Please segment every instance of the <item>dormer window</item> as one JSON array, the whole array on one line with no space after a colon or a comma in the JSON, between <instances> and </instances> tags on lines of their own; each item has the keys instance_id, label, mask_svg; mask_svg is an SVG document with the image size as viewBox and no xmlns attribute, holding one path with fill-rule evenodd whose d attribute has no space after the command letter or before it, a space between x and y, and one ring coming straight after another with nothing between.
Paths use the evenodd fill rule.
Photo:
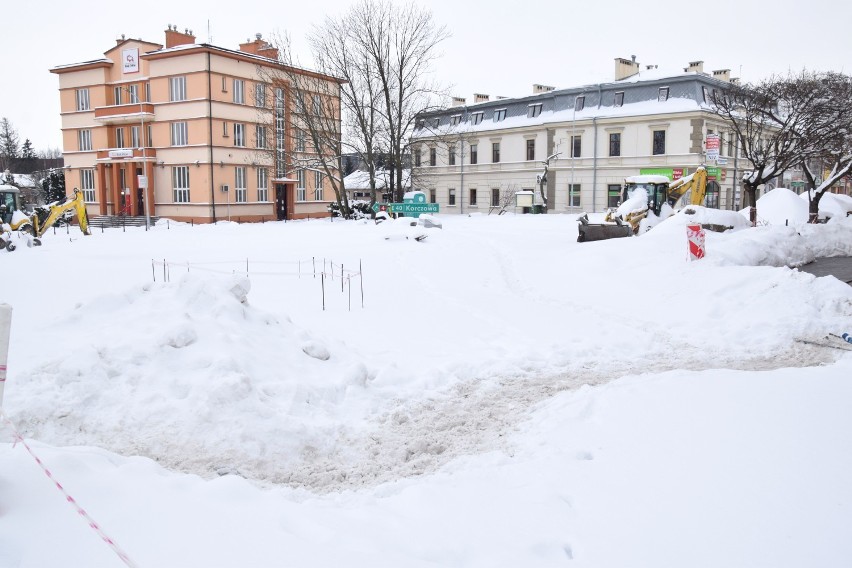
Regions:
<instances>
[{"instance_id":1,"label":"dormer window","mask_svg":"<svg viewBox=\"0 0 852 568\"><path fill-rule=\"evenodd\" d=\"M483 119L484 115L484 112L476 112L471 114L471 122L473 125L477 125L481 123Z\"/></svg>"},{"instance_id":2,"label":"dormer window","mask_svg":"<svg viewBox=\"0 0 852 568\"><path fill-rule=\"evenodd\" d=\"M506 109L500 109L494 111L494 120L495 122L499 122L505 119L506 115Z\"/></svg>"},{"instance_id":3,"label":"dormer window","mask_svg":"<svg viewBox=\"0 0 852 568\"><path fill-rule=\"evenodd\" d=\"M574 111L580 111L584 109L585 103L585 96L577 96L575 99Z\"/></svg>"},{"instance_id":4,"label":"dormer window","mask_svg":"<svg viewBox=\"0 0 852 568\"><path fill-rule=\"evenodd\" d=\"M528 110L528 115L526 115L530 118L539 116L541 113L542 105L543 104L539 103L529 105Z\"/></svg>"},{"instance_id":5,"label":"dormer window","mask_svg":"<svg viewBox=\"0 0 852 568\"><path fill-rule=\"evenodd\" d=\"M616 92L615 95L614 99L614 103L616 107L620 107L623 106L624 96L624 92Z\"/></svg>"},{"instance_id":6,"label":"dormer window","mask_svg":"<svg viewBox=\"0 0 852 568\"><path fill-rule=\"evenodd\" d=\"M660 102L664 102L668 100L669 94L669 87L660 87L659 90L658 97L658 101Z\"/></svg>"},{"instance_id":7,"label":"dormer window","mask_svg":"<svg viewBox=\"0 0 852 568\"><path fill-rule=\"evenodd\" d=\"M451 118L451 125L454 126L458 125L460 122L462 117L461 113L457 115L453 115Z\"/></svg>"}]
</instances>

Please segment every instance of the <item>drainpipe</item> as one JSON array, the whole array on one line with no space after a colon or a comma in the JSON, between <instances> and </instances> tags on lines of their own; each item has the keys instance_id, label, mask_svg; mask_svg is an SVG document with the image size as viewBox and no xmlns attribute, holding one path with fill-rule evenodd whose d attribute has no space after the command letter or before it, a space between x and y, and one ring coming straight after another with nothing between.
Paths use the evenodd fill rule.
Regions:
<instances>
[{"instance_id":1,"label":"drainpipe","mask_svg":"<svg viewBox=\"0 0 852 568\"><path fill-rule=\"evenodd\" d=\"M213 180L214 176L213 155L213 137L212 114L212 88L211 65L211 55L208 48L207 55L207 67L208 89L207 96L208 110L209 158L209 176L210 180L211 212L213 223L217 222L215 202L215 185Z\"/></svg>"},{"instance_id":2,"label":"drainpipe","mask_svg":"<svg viewBox=\"0 0 852 568\"><path fill-rule=\"evenodd\" d=\"M598 135L597 122L597 117L593 117L594 138L593 149L593 212L596 212L596 200L597 178L597 139Z\"/></svg>"}]
</instances>

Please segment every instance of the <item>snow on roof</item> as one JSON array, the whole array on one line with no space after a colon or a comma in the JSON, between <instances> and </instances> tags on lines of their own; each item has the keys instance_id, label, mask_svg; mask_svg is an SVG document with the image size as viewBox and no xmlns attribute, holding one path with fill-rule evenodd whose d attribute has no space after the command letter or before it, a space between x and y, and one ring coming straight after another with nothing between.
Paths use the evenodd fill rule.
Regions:
<instances>
[{"instance_id":1,"label":"snow on roof","mask_svg":"<svg viewBox=\"0 0 852 568\"><path fill-rule=\"evenodd\" d=\"M100 59L68 64L58 65L53 67L52 69L55 70L70 68L80 66L95 64L100 63L109 64L113 64L112 60L105 58L100 58Z\"/></svg>"},{"instance_id":2,"label":"snow on roof","mask_svg":"<svg viewBox=\"0 0 852 568\"><path fill-rule=\"evenodd\" d=\"M661 175L651 175L648 174L644 175L640 175L627 177L625 181L633 183L642 184L654 184L669 183L670 181L668 177Z\"/></svg>"},{"instance_id":3,"label":"snow on roof","mask_svg":"<svg viewBox=\"0 0 852 568\"><path fill-rule=\"evenodd\" d=\"M344 187L348 190L358 190L369 189L369 172L362 170L357 170L344 177ZM376 189L383 189L387 187L387 181L391 171L383 169L377 169L376 174ZM403 172L403 187L407 188L411 186L411 170L406 168Z\"/></svg>"}]
</instances>

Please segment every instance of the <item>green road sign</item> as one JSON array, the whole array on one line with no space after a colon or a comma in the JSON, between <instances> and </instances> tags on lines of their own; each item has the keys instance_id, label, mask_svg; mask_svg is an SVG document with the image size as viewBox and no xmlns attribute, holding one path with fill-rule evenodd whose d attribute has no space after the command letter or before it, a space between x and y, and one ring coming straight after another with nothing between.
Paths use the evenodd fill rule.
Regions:
<instances>
[{"instance_id":1,"label":"green road sign","mask_svg":"<svg viewBox=\"0 0 852 568\"><path fill-rule=\"evenodd\" d=\"M392 213L402 214L406 216L417 217L421 214L439 213L439 205L434 203L377 203L373 205L373 212L386 211Z\"/></svg>"}]
</instances>

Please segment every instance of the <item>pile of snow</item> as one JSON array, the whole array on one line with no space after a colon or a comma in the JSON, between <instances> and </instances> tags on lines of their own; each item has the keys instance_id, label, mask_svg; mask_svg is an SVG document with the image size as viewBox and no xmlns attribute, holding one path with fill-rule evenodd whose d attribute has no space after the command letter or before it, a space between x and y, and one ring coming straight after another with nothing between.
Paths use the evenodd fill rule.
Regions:
<instances>
[{"instance_id":1,"label":"pile of snow","mask_svg":"<svg viewBox=\"0 0 852 568\"><path fill-rule=\"evenodd\" d=\"M836 216L843 217L847 216L849 212L852 212L852 197L845 195L827 192L820 198L819 207L819 211L820 217L832 217ZM807 204L809 199L809 195L814 195L814 190L810 190L800 195L800 198Z\"/></svg>"},{"instance_id":2,"label":"pile of snow","mask_svg":"<svg viewBox=\"0 0 852 568\"><path fill-rule=\"evenodd\" d=\"M757 199L757 215L759 224L778 225L800 225L808 222L808 202L804 201L794 192L788 189L779 187L771 190ZM745 208L740 212L745 218L749 218L749 208Z\"/></svg>"}]
</instances>

